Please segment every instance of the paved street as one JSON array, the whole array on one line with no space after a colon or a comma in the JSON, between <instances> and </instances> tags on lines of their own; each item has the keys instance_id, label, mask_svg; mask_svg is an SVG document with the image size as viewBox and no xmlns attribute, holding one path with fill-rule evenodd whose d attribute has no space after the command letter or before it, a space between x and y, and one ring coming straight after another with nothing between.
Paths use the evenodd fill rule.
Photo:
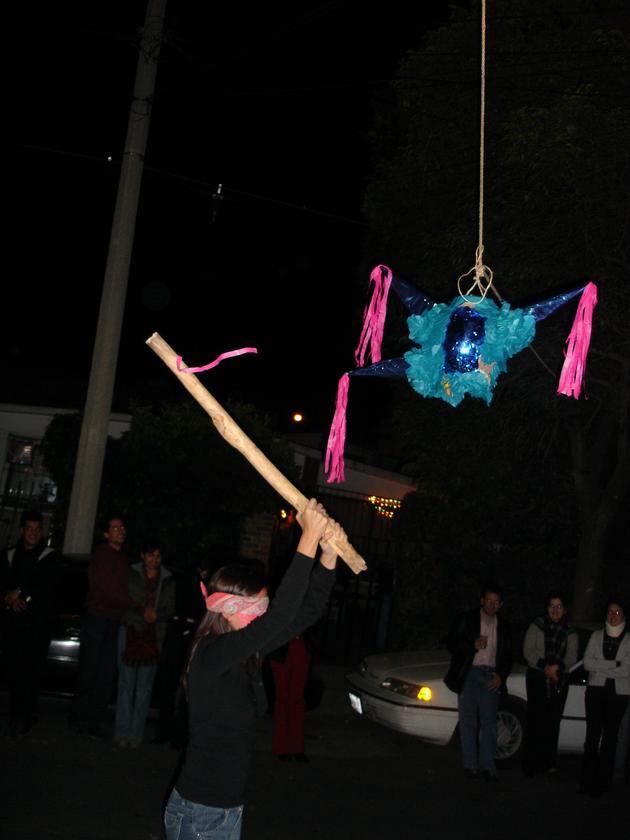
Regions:
<instances>
[{"instance_id":1,"label":"paved street","mask_svg":"<svg viewBox=\"0 0 630 840\"><path fill-rule=\"evenodd\" d=\"M307 751L311 760L307 765L279 762L271 754L271 721L268 716L261 721L244 822L243 840L346 840L372 838L485 838L489 835L514 840L536 836L550 840L594 837L604 831L609 835L628 826L628 789L617 779L615 792L597 801L577 795L578 757L563 757L559 776L525 780L518 768L503 771L498 785L464 780L456 747L433 748L355 717L346 708L340 667L324 672L327 687L321 707L307 715ZM96 741L69 734L66 729L67 700L45 698L38 727L22 741L1 740L3 777L0 836L9 840L161 840L161 807L179 759L177 751L149 743L136 750L120 750L110 740Z\"/></svg>"}]
</instances>

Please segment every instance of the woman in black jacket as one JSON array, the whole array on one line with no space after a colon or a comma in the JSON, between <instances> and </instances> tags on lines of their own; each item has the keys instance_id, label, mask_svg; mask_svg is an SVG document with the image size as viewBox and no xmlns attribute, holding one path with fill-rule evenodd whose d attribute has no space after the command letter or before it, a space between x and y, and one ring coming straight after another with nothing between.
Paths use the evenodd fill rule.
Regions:
<instances>
[{"instance_id":1,"label":"woman in black jacket","mask_svg":"<svg viewBox=\"0 0 630 840\"><path fill-rule=\"evenodd\" d=\"M238 840L240 836L244 794L253 748L257 711L264 712L266 707L259 665L262 654L277 647L314 622L321 615L335 578L336 554L327 541L346 538L341 528L327 517L322 506L312 499L298 519L303 530L296 554L269 609L267 593L257 572L246 566L226 566L216 572L210 581L206 603L208 613L199 626L192 648L186 675L189 707L189 743L183 768L169 799L164 818L167 840L190 840L202 836L208 840ZM313 562L319 543L323 547L320 561L313 570Z\"/></svg>"},{"instance_id":2,"label":"woman in black jacket","mask_svg":"<svg viewBox=\"0 0 630 840\"><path fill-rule=\"evenodd\" d=\"M557 592L552 592L547 596L545 614L536 618L529 626L524 640L523 653L528 665L526 677L527 701L527 722L524 749L523 769L526 775L532 776L541 771L555 772L558 740L562 715L568 691L568 671L577 662L578 650L578 633L569 625L563 596Z\"/></svg>"}]
</instances>

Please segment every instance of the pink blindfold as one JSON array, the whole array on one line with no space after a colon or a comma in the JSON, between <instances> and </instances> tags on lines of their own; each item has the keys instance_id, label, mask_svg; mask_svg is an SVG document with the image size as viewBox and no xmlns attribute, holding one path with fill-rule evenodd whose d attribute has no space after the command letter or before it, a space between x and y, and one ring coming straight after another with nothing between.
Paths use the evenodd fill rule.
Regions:
<instances>
[{"instance_id":1,"label":"pink blindfold","mask_svg":"<svg viewBox=\"0 0 630 840\"><path fill-rule=\"evenodd\" d=\"M269 597L253 597L241 596L218 592L208 595L205 585L201 582L201 590L205 600L207 610L229 616L238 614L243 624L247 625L267 611L269 604Z\"/></svg>"}]
</instances>

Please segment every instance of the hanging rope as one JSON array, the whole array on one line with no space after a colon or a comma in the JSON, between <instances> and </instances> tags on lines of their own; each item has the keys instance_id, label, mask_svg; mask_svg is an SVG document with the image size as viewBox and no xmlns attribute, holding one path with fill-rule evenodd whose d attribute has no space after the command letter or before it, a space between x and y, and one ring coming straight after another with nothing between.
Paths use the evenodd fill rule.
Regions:
<instances>
[{"instance_id":1,"label":"hanging rope","mask_svg":"<svg viewBox=\"0 0 630 840\"><path fill-rule=\"evenodd\" d=\"M480 106L480 141L479 224L478 245L476 250L474 266L467 272L458 278L457 283L459 293L469 306L474 307L486 298L490 289L500 305L503 300L493 282L493 271L483 263L484 191L485 144L485 99L486 77L486 0L482 0L481 17L481 83ZM555 374L530 344L528 348L550 375L555 378ZM474 274L474 281L466 291L462 292L462 280ZM481 300L473 300L468 297L473 294Z\"/></svg>"},{"instance_id":2,"label":"hanging rope","mask_svg":"<svg viewBox=\"0 0 630 840\"><path fill-rule=\"evenodd\" d=\"M480 163L479 170L480 174L479 197L479 235L475 258L475 265L467 272L458 278L457 283L459 293L470 305L475 306L479 301L472 301L467 297L473 293L478 294L483 301L491 288L500 302L501 298L493 287L493 274L490 268L483 263L484 246L483 242L484 206L484 177L485 155L485 98L486 76L486 0L482 0L481 25L481 84L480 107ZM472 274L474 275L474 282L464 293L462 290L462 281Z\"/></svg>"}]
</instances>

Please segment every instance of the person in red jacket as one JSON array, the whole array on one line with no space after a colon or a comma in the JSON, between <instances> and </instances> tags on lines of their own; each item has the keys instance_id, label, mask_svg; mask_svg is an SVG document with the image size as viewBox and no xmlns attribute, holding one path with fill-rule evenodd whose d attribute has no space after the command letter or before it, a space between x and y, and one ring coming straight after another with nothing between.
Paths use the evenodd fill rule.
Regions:
<instances>
[{"instance_id":1,"label":"person in red jacket","mask_svg":"<svg viewBox=\"0 0 630 840\"><path fill-rule=\"evenodd\" d=\"M129 560L122 550L126 537L126 531L123 521L118 517L110 517L106 522L103 534L105 539L93 552L88 569L88 581L89 587L81 629L80 668L69 724L80 734L102 737L104 733L101 726L114 685L117 668L117 651L119 630L122 617L129 610L134 610L149 623L154 622L156 617L154 609L135 602L128 594Z\"/></svg>"}]
</instances>

